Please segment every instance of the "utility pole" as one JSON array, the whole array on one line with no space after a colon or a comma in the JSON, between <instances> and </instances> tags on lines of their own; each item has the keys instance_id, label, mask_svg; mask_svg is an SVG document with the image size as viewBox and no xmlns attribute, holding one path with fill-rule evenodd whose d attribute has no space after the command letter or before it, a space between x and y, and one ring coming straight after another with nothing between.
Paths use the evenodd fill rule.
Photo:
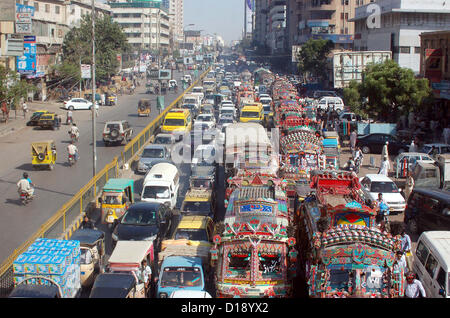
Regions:
<instances>
[{"instance_id":1,"label":"utility pole","mask_svg":"<svg viewBox=\"0 0 450 318\"><path fill-rule=\"evenodd\" d=\"M92 0L92 108L91 106L92 114L92 134L93 156L93 176L97 175L96 174L96 162L97 158L96 153L96 108L95 102L96 92L96 80L95 75L96 71L95 66L95 0Z\"/></svg>"}]
</instances>

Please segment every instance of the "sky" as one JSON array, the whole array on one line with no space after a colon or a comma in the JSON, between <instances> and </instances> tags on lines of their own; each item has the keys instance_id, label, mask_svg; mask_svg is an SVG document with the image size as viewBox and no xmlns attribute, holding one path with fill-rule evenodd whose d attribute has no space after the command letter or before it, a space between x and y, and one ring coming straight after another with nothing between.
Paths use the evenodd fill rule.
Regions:
<instances>
[{"instance_id":1,"label":"sky","mask_svg":"<svg viewBox=\"0 0 450 318\"><path fill-rule=\"evenodd\" d=\"M184 0L184 25L186 30L202 30L202 35L216 33L221 36L228 45L233 40L239 40L242 36L244 24L244 0ZM187 26L190 24L196 24L193 26Z\"/></svg>"}]
</instances>

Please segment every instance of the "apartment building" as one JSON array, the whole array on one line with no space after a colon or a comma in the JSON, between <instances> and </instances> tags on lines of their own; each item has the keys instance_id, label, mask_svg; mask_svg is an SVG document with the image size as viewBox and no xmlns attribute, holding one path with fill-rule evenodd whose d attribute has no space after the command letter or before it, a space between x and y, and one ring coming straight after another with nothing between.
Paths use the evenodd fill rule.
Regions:
<instances>
[{"instance_id":1,"label":"apartment building","mask_svg":"<svg viewBox=\"0 0 450 318\"><path fill-rule=\"evenodd\" d=\"M183 42L183 36L184 14L184 0L170 0L169 15L170 21L170 25L172 32L173 41L178 43Z\"/></svg>"},{"instance_id":2,"label":"apartment building","mask_svg":"<svg viewBox=\"0 0 450 318\"><path fill-rule=\"evenodd\" d=\"M159 1L136 1L118 0L120 1L110 3L114 21L121 25L129 43L133 49L134 54L150 52L163 53L169 50L170 34L169 9Z\"/></svg>"},{"instance_id":3,"label":"apartment building","mask_svg":"<svg viewBox=\"0 0 450 318\"><path fill-rule=\"evenodd\" d=\"M392 51L393 58L401 67L410 68L418 75L420 71L421 59L421 49L420 34L424 32L430 32L450 29L450 1L440 0L429 0L425 1L417 0L379 0L372 3L363 5L356 8L355 17L351 20L355 26L355 33L354 44L355 50L361 50L365 51L377 50Z\"/></svg>"},{"instance_id":4,"label":"apartment building","mask_svg":"<svg viewBox=\"0 0 450 318\"><path fill-rule=\"evenodd\" d=\"M258 47L263 47L266 45L266 41L268 30L268 24L267 20L268 18L268 14L269 0L255 0L255 26L253 32L253 39Z\"/></svg>"},{"instance_id":5,"label":"apartment building","mask_svg":"<svg viewBox=\"0 0 450 318\"><path fill-rule=\"evenodd\" d=\"M355 8L365 3L369 3L371 0L287 0L287 45L289 52L293 45L301 45L305 43L310 39L326 39L331 40L334 44L334 49L351 49L353 45L354 24L350 22L354 15Z\"/></svg>"},{"instance_id":6,"label":"apartment building","mask_svg":"<svg viewBox=\"0 0 450 318\"><path fill-rule=\"evenodd\" d=\"M266 43L270 48L272 54L280 54L285 52L286 48L286 0L269 0L268 6L267 21L267 30Z\"/></svg>"}]
</instances>

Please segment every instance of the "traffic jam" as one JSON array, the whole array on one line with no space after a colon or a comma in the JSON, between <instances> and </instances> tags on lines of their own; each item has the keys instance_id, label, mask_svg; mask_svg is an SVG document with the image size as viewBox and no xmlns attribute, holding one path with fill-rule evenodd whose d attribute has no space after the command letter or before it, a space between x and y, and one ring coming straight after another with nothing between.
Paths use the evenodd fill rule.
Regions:
<instances>
[{"instance_id":1,"label":"traffic jam","mask_svg":"<svg viewBox=\"0 0 450 318\"><path fill-rule=\"evenodd\" d=\"M101 215L96 223L87 217L68 240L39 238L13 262L15 287L9 297L22 297L38 291L51 297L130 298L404 298L417 280L428 297L448 297L448 261L434 242L433 232L421 232L424 228L408 208L427 195L419 191L408 193L408 202L394 181L381 171L363 174L363 157L368 162L369 154L377 151L369 135L358 135L353 153L348 150L353 115L340 98L319 90L313 99L301 96L294 78L275 73L261 65L255 69L242 55L237 60L223 59L211 65L208 72L192 89L184 94L180 103L168 112L150 144L146 145L134 163L128 176L108 179L96 203ZM405 145L397 148L400 174L405 174L404 163L409 153ZM417 176L416 184L431 178L426 164L418 165L424 172ZM418 238L413 249L409 235L413 227ZM404 218L406 224L392 221L392 214ZM151 106L145 104L140 112Z\"/></svg>"}]
</instances>

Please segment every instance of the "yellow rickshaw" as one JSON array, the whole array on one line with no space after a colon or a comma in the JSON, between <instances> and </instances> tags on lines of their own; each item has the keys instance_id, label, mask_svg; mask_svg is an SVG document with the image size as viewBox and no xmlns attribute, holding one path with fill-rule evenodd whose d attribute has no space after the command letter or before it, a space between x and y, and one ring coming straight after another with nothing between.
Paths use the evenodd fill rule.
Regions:
<instances>
[{"instance_id":1,"label":"yellow rickshaw","mask_svg":"<svg viewBox=\"0 0 450 318\"><path fill-rule=\"evenodd\" d=\"M32 161L32 165L34 169L45 166L52 170L55 164L57 156L55 141L51 140L35 142L34 141L31 145Z\"/></svg>"},{"instance_id":2,"label":"yellow rickshaw","mask_svg":"<svg viewBox=\"0 0 450 318\"><path fill-rule=\"evenodd\" d=\"M151 103L150 99L141 99L138 104L138 116L145 116L149 117L150 116L151 108Z\"/></svg>"}]
</instances>

